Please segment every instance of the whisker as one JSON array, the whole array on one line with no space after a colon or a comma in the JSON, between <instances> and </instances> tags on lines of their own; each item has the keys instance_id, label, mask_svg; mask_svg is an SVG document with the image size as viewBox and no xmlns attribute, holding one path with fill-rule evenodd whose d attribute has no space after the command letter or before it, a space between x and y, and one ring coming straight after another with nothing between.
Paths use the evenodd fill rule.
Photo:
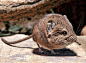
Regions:
<instances>
[{"instance_id":1,"label":"whisker","mask_svg":"<svg viewBox=\"0 0 86 63\"><path fill-rule=\"evenodd\" d=\"M77 42L75 42L79 45L81 45L81 43Z\"/></svg>"}]
</instances>

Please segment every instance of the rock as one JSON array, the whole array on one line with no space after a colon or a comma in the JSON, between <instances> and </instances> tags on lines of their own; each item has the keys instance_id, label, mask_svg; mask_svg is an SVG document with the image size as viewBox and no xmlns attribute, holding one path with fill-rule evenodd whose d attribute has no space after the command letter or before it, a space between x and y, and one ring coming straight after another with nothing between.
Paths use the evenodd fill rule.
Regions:
<instances>
[{"instance_id":1,"label":"rock","mask_svg":"<svg viewBox=\"0 0 86 63\"><path fill-rule=\"evenodd\" d=\"M56 62L61 63L71 63L69 62L74 63L85 63L86 61L86 55L85 50L86 52L86 46L84 46L84 48L81 46L86 45L86 36L78 36L78 40L82 45L80 46L75 43L72 44L66 47L65 49L55 50L55 51L60 53L56 55L52 55L49 51L45 50L44 49L45 53L43 54L39 54L38 52L38 48L36 44L32 39L32 38L22 42L20 43L14 44L12 45L16 46L18 47L13 47L8 45L4 43L0 40L0 63L58 63ZM18 40L24 38L22 37L26 37L26 35L21 34L17 34L9 37L3 37L7 40L10 41L14 41L15 39Z\"/></svg>"},{"instance_id":2,"label":"rock","mask_svg":"<svg viewBox=\"0 0 86 63\"><path fill-rule=\"evenodd\" d=\"M34 1L30 0L21 0L23 1L19 0L0 0L0 21L4 21L15 20L23 17L27 17L27 18L35 15L46 11L56 6L60 5L64 3L70 2L72 0L32 0Z\"/></svg>"},{"instance_id":3,"label":"rock","mask_svg":"<svg viewBox=\"0 0 86 63\"><path fill-rule=\"evenodd\" d=\"M86 25L82 28L81 35L82 36L86 36Z\"/></svg>"}]
</instances>

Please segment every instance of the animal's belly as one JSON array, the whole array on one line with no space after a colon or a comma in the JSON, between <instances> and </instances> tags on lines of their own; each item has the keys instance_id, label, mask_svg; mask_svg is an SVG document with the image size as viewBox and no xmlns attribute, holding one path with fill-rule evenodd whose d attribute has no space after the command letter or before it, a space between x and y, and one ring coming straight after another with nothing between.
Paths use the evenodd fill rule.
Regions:
<instances>
[{"instance_id":1,"label":"animal's belly","mask_svg":"<svg viewBox=\"0 0 86 63\"><path fill-rule=\"evenodd\" d=\"M61 49L67 46L65 45L52 45L54 44L48 45L50 44L46 45L48 44L42 44L44 43L40 44L42 43L37 43L44 48L49 50L54 49Z\"/></svg>"}]
</instances>

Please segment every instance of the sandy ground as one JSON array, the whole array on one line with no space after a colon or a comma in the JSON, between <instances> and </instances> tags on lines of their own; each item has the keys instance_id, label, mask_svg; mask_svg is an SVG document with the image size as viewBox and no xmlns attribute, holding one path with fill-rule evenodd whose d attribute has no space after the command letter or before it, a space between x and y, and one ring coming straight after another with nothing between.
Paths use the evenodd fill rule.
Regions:
<instances>
[{"instance_id":1,"label":"sandy ground","mask_svg":"<svg viewBox=\"0 0 86 63\"><path fill-rule=\"evenodd\" d=\"M82 45L80 46L75 43L72 44L63 49L57 50L54 51L60 53L56 55L53 55L49 52L51 51L48 51L44 49L42 49L46 52L44 54L40 54L38 51L38 48L36 44L32 39L32 38L17 44L12 44L17 47L13 47L6 44L1 41L1 38L0 41L0 63L86 63L86 52L85 54L86 48L85 50L86 46L86 36L78 36L78 40ZM11 36L8 37L4 37L5 39L9 41L13 41L21 39L24 37L25 37L27 36L22 34L19 34Z\"/></svg>"}]
</instances>

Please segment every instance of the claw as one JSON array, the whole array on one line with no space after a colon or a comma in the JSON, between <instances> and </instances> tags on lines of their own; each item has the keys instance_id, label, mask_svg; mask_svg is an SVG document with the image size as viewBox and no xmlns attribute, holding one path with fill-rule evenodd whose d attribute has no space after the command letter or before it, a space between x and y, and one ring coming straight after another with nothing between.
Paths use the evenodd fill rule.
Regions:
<instances>
[{"instance_id":1,"label":"claw","mask_svg":"<svg viewBox=\"0 0 86 63\"><path fill-rule=\"evenodd\" d=\"M51 49L51 54L55 54L53 55L59 54L57 53L52 50Z\"/></svg>"},{"instance_id":2,"label":"claw","mask_svg":"<svg viewBox=\"0 0 86 63\"><path fill-rule=\"evenodd\" d=\"M42 51L39 47L39 51L42 55L44 52L45 51Z\"/></svg>"},{"instance_id":3,"label":"claw","mask_svg":"<svg viewBox=\"0 0 86 63\"><path fill-rule=\"evenodd\" d=\"M41 49L41 48L37 42L38 48L40 53L43 54L44 53Z\"/></svg>"}]
</instances>

